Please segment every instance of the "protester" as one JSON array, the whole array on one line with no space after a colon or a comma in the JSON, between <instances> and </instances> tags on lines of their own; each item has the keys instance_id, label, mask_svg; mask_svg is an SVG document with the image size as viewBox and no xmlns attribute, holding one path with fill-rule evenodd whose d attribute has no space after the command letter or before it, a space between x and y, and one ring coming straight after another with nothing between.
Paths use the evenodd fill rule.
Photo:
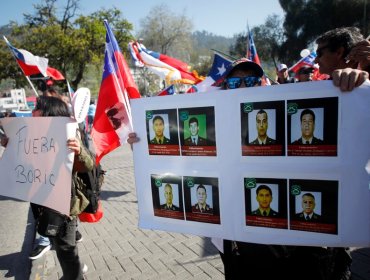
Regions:
<instances>
[{"instance_id":1,"label":"protester","mask_svg":"<svg viewBox=\"0 0 370 280\"><path fill-rule=\"evenodd\" d=\"M295 83L296 81L294 78L289 76L288 68L286 64L279 64L276 70L277 78L276 82L279 84L290 83Z\"/></svg>"},{"instance_id":2,"label":"protester","mask_svg":"<svg viewBox=\"0 0 370 280\"><path fill-rule=\"evenodd\" d=\"M95 100L92 98L91 97L90 104L88 110L87 116L88 120L88 127L87 132L89 135L91 134L91 130L93 125L94 115L95 117L96 107Z\"/></svg>"},{"instance_id":3,"label":"protester","mask_svg":"<svg viewBox=\"0 0 370 280\"><path fill-rule=\"evenodd\" d=\"M69 217L65 222L64 227L55 237L49 237L55 249L63 272L63 279L74 280L78 280L83 279L83 275L87 270L87 266L81 264L78 253L78 249L76 243L76 238L77 216L71 213ZM71 195L77 191L72 189L77 187L80 183L77 177L77 172L87 172L93 168L93 160L82 144L78 133L76 136L67 140L67 145L69 149L75 153L74 166L73 164L72 176L73 180L72 184ZM42 96L38 98L36 106L32 113L33 117L54 116L61 116L68 117L70 116L67 105L59 98L53 97ZM41 214L43 208L42 206L38 206L38 210ZM71 210L75 207L71 201Z\"/></svg>"},{"instance_id":4,"label":"protester","mask_svg":"<svg viewBox=\"0 0 370 280\"><path fill-rule=\"evenodd\" d=\"M297 78L298 82L303 82L312 81L313 79L314 68L306 65L304 66L302 66L297 72Z\"/></svg>"},{"instance_id":5,"label":"protester","mask_svg":"<svg viewBox=\"0 0 370 280\"><path fill-rule=\"evenodd\" d=\"M317 46L315 63L318 63L320 73L329 75L333 80L334 85L339 87L343 91L350 91L354 89L354 87L361 85L365 80L369 79L369 73L363 69L356 69L362 65L367 68L367 61L370 65L370 59L366 54L366 45L363 51L361 47L355 48L355 46L365 44L363 36L358 28L354 27L342 27L327 31L316 39ZM356 50L351 55L352 60L348 60L352 48ZM355 60L357 57L358 61Z\"/></svg>"}]
</instances>

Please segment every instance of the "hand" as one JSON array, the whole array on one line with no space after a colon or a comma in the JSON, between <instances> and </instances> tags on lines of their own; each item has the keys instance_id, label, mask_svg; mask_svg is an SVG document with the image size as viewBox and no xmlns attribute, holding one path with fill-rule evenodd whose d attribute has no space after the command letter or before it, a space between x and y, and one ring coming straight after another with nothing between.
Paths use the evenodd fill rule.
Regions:
<instances>
[{"instance_id":1,"label":"hand","mask_svg":"<svg viewBox=\"0 0 370 280\"><path fill-rule=\"evenodd\" d=\"M9 139L8 137L4 136L2 136L1 139L0 145L4 147L6 147L8 143Z\"/></svg>"},{"instance_id":2,"label":"hand","mask_svg":"<svg viewBox=\"0 0 370 280\"><path fill-rule=\"evenodd\" d=\"M368 79L369 79L369 73L366 72L361 70L349 68L344 68L346 69L338 69L333 71L332 76L334 85L340 88L341 91L351 91L356 87L360 86L363 83Z\"/></svg>"},{"instance_id":3,"label":"hand","mask_svg":"<svg viewBox=\"0 0 370 280\"><path fill-rule=\"evenodd\" d=\"M355 61L359 63L359 69L364 70L370 67L370 41L368 40L363 40L355 45L351 50L347 57L350 61Z\"/></svg>"},{"instance_id":4,"label":"hand","mask_svg":"<svg viewBox=\"0 0 370 280\"><path fill-rule=\"evenodd\" d=\"M81 153L81 149L80 142L77 138L74 137L67 140L67 147L72 151L76 154L74 155L79 155Z\"/></svg>"},{"instance_id":5,"label":"hand","mask_svg":"<svg viewBox=\"0 0 370 280\"><path fill-rule=\"evenodd\" d=\"M139 142L140 138L138 138L135 132L131 132L133 133L129 133L127 141L131 146L134 143Z\"/></svg>"}]
</instances>

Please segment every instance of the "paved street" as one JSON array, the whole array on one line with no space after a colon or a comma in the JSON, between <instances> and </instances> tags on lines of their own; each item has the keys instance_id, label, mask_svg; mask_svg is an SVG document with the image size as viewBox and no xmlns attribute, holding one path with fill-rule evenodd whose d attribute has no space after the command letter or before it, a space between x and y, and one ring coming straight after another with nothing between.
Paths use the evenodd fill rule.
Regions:
<instances>
[{"instance_id":1,"label":"paved street","mask_svg":"<svg viewBox=\"0 0 370 280\"><path fill-rule=\"evenodd\" d=\"M138 207L134 179L132 153L127 144L102 159L102 166L107 172L103 188L102 196L104 212L104 218L97 224L80 223L79 229L83 236L84 240L79 246L79 250L82 261L88 265L89 270L85 278L89 280L98 279L193 279L223 279L223 266L217 251L207 238L201 238L197 236L148 230L142 230L138 228ZM58 280L61 276L61 272L54 249L46 254L44 259L33 261L31 279Z\"/></svg>"},{"instance_id":2,"label":"paved street","mask_svg":"<svg viewBox=\"0 0 370 280\"><path fill-rule=\"evenodd\" d=\"M171 233L155 230L142 230L138 228L138 211L135 186L134 182L132 153L127 145L113 152L104 158L102 162L103 167L107 172L102 195L104 211L104 217L100 222L95 224L81 223L79 227L84 239L79 245L81 260L87 264L89 268L85 278L89 280L132 279L224 279L222 263L217 251L208 239L190 235ZM28 258L34 237L34 228L33 219L28 203L6 198L0 196L0 243L0 279L19 280L29 279L34 280L59 280L61 276L61 270L53 249L41 258L32 262ZM370 280L370 249L365 247L357 250L353 247L353 280Z\"/></svg>"}]
</instances>

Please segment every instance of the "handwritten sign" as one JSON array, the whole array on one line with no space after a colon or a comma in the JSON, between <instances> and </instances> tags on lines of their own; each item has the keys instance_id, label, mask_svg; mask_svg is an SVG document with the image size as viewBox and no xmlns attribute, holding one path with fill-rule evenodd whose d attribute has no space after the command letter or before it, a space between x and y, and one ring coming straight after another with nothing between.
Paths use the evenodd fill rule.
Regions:
<instances>
[{"instance_id":1,"label":"handwritten sign","mask_svg":"<svg viewBox=\"0 0 370 280\"><path fill-rule=\"evenodd\" d=\"M1 123L9 140L8 144L4 151L0 160L0 177L2 182L0 185L0 194L5 196L23 200L46 206L65 214L69 214L70 207L71 185L71 177L74 156L67 148L66 141L68 138L76 135L77 124L72 119L64 117L32 117L30 118L7 118L1 119Z\"/></svg>"}]
</instances>

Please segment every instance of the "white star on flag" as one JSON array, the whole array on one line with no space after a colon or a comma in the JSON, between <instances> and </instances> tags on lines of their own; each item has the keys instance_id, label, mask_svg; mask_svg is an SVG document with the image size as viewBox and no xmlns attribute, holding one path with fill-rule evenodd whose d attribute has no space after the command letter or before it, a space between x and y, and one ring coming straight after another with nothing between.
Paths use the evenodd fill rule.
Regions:
<instances>
[{"instance_id":1,"label":"white star on flag","mask_svg":"<svg viewBox=\"0 0 370 280\"><path fill-rule=\"evenodd\" d=\"M223 63L221 67L217 67L218 71L219 71L218 74L218 75L222 76L223 74L226 70L224 63Z\"/></svg>"}]
</instances>

